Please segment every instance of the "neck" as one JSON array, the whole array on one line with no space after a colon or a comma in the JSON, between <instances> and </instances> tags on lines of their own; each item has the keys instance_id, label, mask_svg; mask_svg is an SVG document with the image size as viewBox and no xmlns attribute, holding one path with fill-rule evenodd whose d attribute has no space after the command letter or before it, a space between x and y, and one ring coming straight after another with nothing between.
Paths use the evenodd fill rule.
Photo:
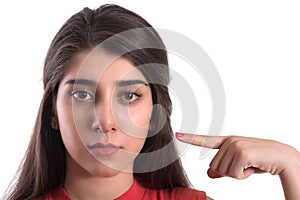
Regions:
<instances>
[{"instance_id":1,"label":"neck","mask_svg":"<svg viewBox=\"0 0 300 200\"><path fill-rule=\"evenodd\" d=\"M120 196L126 192L133 184L134 178L132 173L118 171L111 169L109 175L104 176L100 174L94 175L88 172L84 169L79 166L68 154L67 156L67 169L66 178L64 186L65 189L72 199L72 200L93 199L114 199Z\"/></svg>"}]
</instances>

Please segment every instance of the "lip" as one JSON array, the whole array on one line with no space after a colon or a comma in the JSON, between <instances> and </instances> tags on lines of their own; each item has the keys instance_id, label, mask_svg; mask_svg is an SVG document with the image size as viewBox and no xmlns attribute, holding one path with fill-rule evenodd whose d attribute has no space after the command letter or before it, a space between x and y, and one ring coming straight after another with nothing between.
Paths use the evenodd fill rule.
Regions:
<instances>
[{"instance_id":1,"label":"lip","mask_svg":"<svg viewBox=\"0 0 300 200\"><path fill-rule=\"evenodd\" d=\"M86 146L88 147L88 148L94 155L103 157L107 157L112 156L117 153L120 149L120 148L116 146L111 143L94 143L91 145Z\"/></svg>"}]
</instances>

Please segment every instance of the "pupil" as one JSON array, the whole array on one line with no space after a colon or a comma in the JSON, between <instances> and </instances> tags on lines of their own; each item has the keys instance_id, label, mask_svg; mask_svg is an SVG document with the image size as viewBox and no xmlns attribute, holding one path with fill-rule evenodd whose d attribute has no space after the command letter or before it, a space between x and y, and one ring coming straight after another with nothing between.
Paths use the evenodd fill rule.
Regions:
<instances>
[{"instance_id":1,"label":"pupil","mask_svg":"<svg viewBox=\"0 0 300 200\"><path fill-rule=\"evenodd\" d=\"M125 96L126 101L127 100L131 100L133 96L133 94L131 93L126 93Z\"/></svg>"},{"instance_id":2,"label":"pupil","mask_svg":"<svg viewBox=\"0 0 300 200\"><path fill-rule=\"evenodd\" d=\"M86 98L87 94L86 92L81 92L80 94L79 92L79 97L83 99Z\"/></svg>"}]
</instances>

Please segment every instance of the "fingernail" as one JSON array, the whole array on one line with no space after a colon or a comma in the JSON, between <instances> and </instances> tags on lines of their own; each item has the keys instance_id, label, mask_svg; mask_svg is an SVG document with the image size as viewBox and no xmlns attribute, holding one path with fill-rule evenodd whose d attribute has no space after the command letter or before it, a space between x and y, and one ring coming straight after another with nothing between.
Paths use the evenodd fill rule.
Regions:
<instances>
[{"instance_id":1,"label":"fingernail","mask_svg":"<svg viewBox=\"0 0 300 200\"><path fill-rule=\"evenodd\" d=\"M176 132L176 137L181 138L184 136L184 133L178 132Z\"/></svg>"}]
</instances>

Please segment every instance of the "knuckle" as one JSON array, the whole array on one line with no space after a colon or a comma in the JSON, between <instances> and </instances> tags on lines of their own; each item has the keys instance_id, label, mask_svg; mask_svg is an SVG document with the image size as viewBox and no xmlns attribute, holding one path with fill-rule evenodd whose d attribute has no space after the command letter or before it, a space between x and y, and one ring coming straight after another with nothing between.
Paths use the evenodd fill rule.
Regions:
<instances>
[{"instance_id":1,"label":"knuckle","mask_svg":"<svg viewBox=\"0 0 300 200\"><path fill-rule=\"evenodd\" d=\"M235 140L237 141L232 142L230 146L236 153L240 155L244 155L247 151L247 143L244 143L246 142L239 140Z\"/></svg>"},{"instance_id":2,"label":"knuckle","mask_svg":"<svg viewBox=\"0 0 300 200\"><path fill-rule=\"evenodd\" d=\"M240 161L241 165L243 163L251 160L251 156L249 152L246 150L242 148L238 148L236 151L236 156Z\"/></svg>"},{"instance_id":3,"label":"knuckle","mask_svg":"<svg viewBox=\"0 0 300 200\"><path fill-rule=\"evenodd\" d=\"M226 140L230 143L232 143L239 140L240 137L238 136L233 135L231 136Z\"/></svg>"}]
</instances>

